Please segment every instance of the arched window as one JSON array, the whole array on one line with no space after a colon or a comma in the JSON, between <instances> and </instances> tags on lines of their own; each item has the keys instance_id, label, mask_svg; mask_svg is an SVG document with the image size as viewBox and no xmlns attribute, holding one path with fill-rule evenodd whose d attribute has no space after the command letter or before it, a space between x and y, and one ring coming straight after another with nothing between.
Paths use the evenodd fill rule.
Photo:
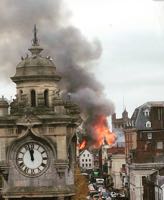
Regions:
<instances>
[{"instance_id":1,"label":"arched window","mask_svg":"<svg viewBox=\"0 0 164 200\"><path fill-rule=\"evenodd\" d=\"M48 95L48 90L45 90L44 93L44 105L48 107L49 106Z\"/></svg>"},{"instance_id":2,"label":"arched window","mask_svg":"<svg viewBox=\"0 0 164 200\"><path fill-rule=\"evenodd\" d=\"M22 97L23 91L21 90L19 90L19 98L22 99Z\"/></svg>"},{"instance_id":3,"label":"arched window","mask_svg":"<svg viewBox=\"0 0 164 200\"><path fill-rule=\"evenodd\" d=\"M143 111L145 116L148 117L149 117L150 113L150 110L148 109L146 109Z\"/></svg>"},{"instance_id":4,"label":"arched window","mask_svg":"<svg viewBox=\"0 0 164 200\"><path fill-rule=\"evenodd\" d=\"M36 107L36 94L35 90L31 90L31 107Z\"/></svg>"},{"instance_id":5,"label":"arched window","mask_svg":"<svg viewBox=\"0 0 164 200\"><path fill-rule=\"evenodd\" d=\"M0 189L4 188L3 187L3 178L1 174L0 176Z\"/></svg>"},{"instance_id":6,"label":"arched window","mask_svg":"<svg viewBox=\"0 0 164 200\"><path fill-rule=\"evenodd\" d=\"M146 122L146 127L149 128L151 128L151 122L149 121Z\"/></svg>"}]
</instances>

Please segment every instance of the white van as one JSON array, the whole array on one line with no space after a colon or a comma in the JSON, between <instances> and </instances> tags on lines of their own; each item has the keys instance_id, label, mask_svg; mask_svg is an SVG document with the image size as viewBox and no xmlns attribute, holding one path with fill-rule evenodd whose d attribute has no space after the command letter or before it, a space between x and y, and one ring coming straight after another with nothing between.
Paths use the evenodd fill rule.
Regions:
<instances>
[{"instance_id":1,"label":"white van","mask_svg":"<svg viewBox=\"0 0 164 200\"><path fill-rule=\"evenodd\" d=\"M96 178L96 185L101 186L105 185L104 184L104 179L102 178Z\"/></svg>"}]
</instances>

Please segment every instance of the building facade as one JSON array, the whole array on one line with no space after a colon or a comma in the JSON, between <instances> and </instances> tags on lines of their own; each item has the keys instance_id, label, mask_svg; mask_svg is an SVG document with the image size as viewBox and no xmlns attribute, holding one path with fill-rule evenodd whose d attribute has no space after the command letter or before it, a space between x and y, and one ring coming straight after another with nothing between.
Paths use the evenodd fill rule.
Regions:
<instances>
[{"instance_id":1,"label":"building facade","mask_svg":"<svg viewBox=\"0 0 164 200\"><path fill-rule=\"evenodd\" d=\"M2 197L6 200L13 199L34 199L38 200L45 199L65 200L70 199L74 196L75 192L74 183L74 169L76 145L75 130L81 120L78 106L69 100L65 101L61 98L60 91L58 84L61 78L56 71L56 67L49 56L43 57L41 53L43 49L39 44L37 36L36 27L34 27L34 37L32 41L32 45L29 49L32 55L24 57L17 66L15 75L11 79L16 85L17 93L15 98L10 105L10 113L7 111L9 106L7 102L3 97L0 101L0 172L3 180L2 193Z\"/></svg>"},{"instance_id":2,"label":"building facade","mask_svg":"<svg viewBox=\"0 0 164 200\"><path fill-rule=\"evenodd\" d=\"M116 115L116 114L115 112L112 116L112 132L114 132L117 136L117 141L115 142L122 143L120 142L124 143L125 142L125 138L124 133L123 131L126 126L130 124L131 121L129 117L128 116L128 111L127 113L126 109L122 112L122 116L121 118L117 118Z\"/></svg>"},{"instance_id":3,"label":"building facade","mask_svg":"<svg viewBox=\"0 0 164 200\"><path fill-rule=\"evenodd\" d=\"M124 167L122 166L125 165L125 155L124 153L122 154L113 154L111 160L112 158L111 174L113 179L114 187L114 188L121 189L123 186L123 182L122 178L123 176L123 172L121 177L121 174L122 170L120 170Z\"/></svg>"},{"instance_id":4,"label":"building facade","mask_svg":"<svg viewBox=\"0 0 164 200\"><path fill-rule=\"evenodd\" d=\"M148 197L146 196L144 187L146 187L143 180L145 177L146 179L149 177L156 171L160 170L164 165L164 102L148 102L135 109L131 119L131 123L125 129L125 140L126 148L125 146L126 152L126 159L128 166L130 197L131 200L142 200L142 199L146 200Z\"/></svg>"},{"instance_id":5,"label":"building facade","mask_svg":"<svg viewBox=\"0 0 164 200\"><path fill-rule=\"evenodd\" d=\"M125 162L126 164L125 157L125 149L122 145L122 143L119 147L119 143L116 144L118 145L108 149L109 160L110 164L109 173L112 177L113 179L113 187L117 189L119 189L125 186Z\"/></svg>"},{"instance_id":6,"label":"building facade","mask_svg":"<svg viewBox=\"0 0 164 200\"><path fill-rule=\"evenodd\" d=\"M129 125L131 120L130 119L128 115L128 113L125 108L125 110L122 112L122 116L121 118L117 118L115 112L112 116L112 132L116 133L117 137L117 138L115 146L108 150L111 155L111 165L110 174L112 175L114 186L115 188L119 189L124 186L125 186L126 182L125 178L126 179L124 171L124 167L126 162L125 159L125 141L124 128L128 125Z\"/></svg>"},{"instance_id":7,"label":"building facade","mask_svg":"<svg viewBox=\"0 0 164 200\"><path fill-rule=\"evenodd\" d=\"M89 169L93 169L94 167L94 158L93 154L88 150L86 149L80 153L79 158L79 162L80 168L85 170Z\"/></svg>"}]
</instances>

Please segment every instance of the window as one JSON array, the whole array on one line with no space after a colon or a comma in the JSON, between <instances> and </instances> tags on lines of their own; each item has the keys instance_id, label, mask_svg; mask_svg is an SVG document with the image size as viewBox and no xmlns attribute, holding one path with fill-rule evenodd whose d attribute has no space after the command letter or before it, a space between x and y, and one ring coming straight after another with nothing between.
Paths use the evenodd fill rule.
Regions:
<instances>
[{"instance_id":1,"label":"window","mask_svg":"<svg viewBox=\"0 0 164 200\"><path fill-rule=\"evenodd\" d=\"M87 156L89 157L89 153Z\"/></svg>"},{"instance_id":2,"label":"window","mask_svg":"<svg viewBox=\"0 0 164 200\"><path fill-rule=\"evenodd\" d=\"M89 167L91 167L91 164L89 164Z\"/></svg>"},{"instance_id":3,"label":"window","mask_svg":"<svg viewBox=\"0 0 164 200\"><path fill-rule=\"evenodd\" d=\"M52 127L49 128L49 133L54 133L54 130L56 130Z\"/></svg>"},{"instance_id":4,"label":"window","mask_svg":"<svg viewBox=\"0 0 164 200\"><path fill-rule=\"evenodd\" d=\"M84 159L82 159L82 162L84 162Z\"/></svg>"},{"instance_id":5,"label":"window","mask_svg":"<svg viewBox=\"0 0 164 200\"><path fill-rule=\"evenodd\" d=\"M0 189L4 188L3 187L3 179L1 174L0 176Z\"/></svg>"},{"instance_id":6,"label":"window","mask_svg":"<svg viewBox=\"0 0 164 200\"><path fill-rule=\"evenodd\" d=\"M91 161L91 159L88 160Z\"/></svg>"},{"instance_id":7,"label":"window","mask_svg":"<svg viewBox=\"0 0 164 200\"><path fill-rule=\"evenodd\" d=\"M148 139L152 139L152 133L150 132L151 133L147 133L147 137Z\"/></svg>"},{"instance_id":8,"label":"window","mask_svg":"<svg viewBox=\"0 0 164 200\"><path fill-rule=\"evenodd\" d=\"M86 163L88 161L86 158Z\"/></svg>"},{"instance_id":9,"label":"window","mask_svg":"<svg viewBox=\"0 0 164 200\"><path fill-rule=\"evenodd\" d=\"M86 167L88 167L88 164L86 164Z\"/></svg>"},{"instance_id":10,"label":"window","mask_svg":"<svg viewBox=\"0 0 164 200\"><path fill-rule=\"evenodd\" d=\"M19 98L22 99L22 97L23 91L21 89L19 92Z\"/></svg>"},{"instance_id":11,"label":"window","mask_svg":"<svg viewBox=\"0 0 164 200\"><path fill-rule=\"evenodd\" d=\"M146 122L146 127L149 128L151 128L151 122L149 121Z\"/></svg>"},{"instance_id":12,"label":"window","mask_svg":"<svg viewBox=\"0 0 164 200\"><path fill-rule=\"evenodd\" d=\"M131 122L132 126L135 126L135 124L133 120Z\"/></svg>"},{"instance_id":13,"label":"window","mask_svg":"<svg viewBox=\"0 0 164 200\"><path fill-rule=\"evenodd\" d=\"M83 157L85 157L85 154L83 154Z\"/></svg>"},{"instance_id":14,"label":"window","mask_svg":"<svg viewBox=\"0 0 164 200\"><path fill-rule=\"evenodd\" d=\"M36 107L36 94L35 90L31 90L31 107Z\"/></svg>"},{"instance_id":15,"label":"window","mask_svg":"<svg viewBox=\"0 0 164 200\"><path fill-rule=\"evenodd\" d=\"M49 106L48 95L48 90L45 90L44 93L44 105L48 107Z\"/></svg>"},{"instance_id":16,"label":"window","mask_svg":"<svg viewBox=\"0 0 164 200\"><path fill-rule=\"evenodd\" d=\"M149 117L150 113L149 109L146 109L142 112L144 112L145 117Z\"/></svg>"},{"instance_id":17,"label":"window","mask_svg":"<svg viewBox=\"0 0 164 200\"><path fill-rule=\"evenodd\" d=\"M159 108L158 111L158 120L162 120L162 114L163 116L162 109L163 108Z\"/></svg>"},{"instance_id":18,"label":"window","mask_svg":"<svg viewBox=\"0 0 164 200\"><path fill-rule=\"evenodd\" d=\"M157 142L157 149L163 149L163 142Z\"/></svg>"},{"instance_id":19,"label":"window","mask_svg":"<svg viewBox=\"0 0 164 200\"><path fill-rule=\"evenodd\" d=\"M84 167L84 164L82 164L82 167Z\"/></svg>"}]
</instances>

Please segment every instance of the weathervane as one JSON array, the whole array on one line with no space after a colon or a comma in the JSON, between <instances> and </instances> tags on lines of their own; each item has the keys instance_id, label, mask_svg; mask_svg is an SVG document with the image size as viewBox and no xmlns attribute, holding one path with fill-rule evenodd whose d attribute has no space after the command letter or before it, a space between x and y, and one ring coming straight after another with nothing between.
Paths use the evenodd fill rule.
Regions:
<instances>
[{"instance_id":1,"label":"weathervane","mask_svg":"<svg viewBox=\"0 0 164 200\"><path fill-rule=\"evenodd\" d=\"M32 41L34 46L39 45L37 35L36 23L34 26L34 31L33 29L34 35L34 37Z\"/></svg>"}]
</instances>

